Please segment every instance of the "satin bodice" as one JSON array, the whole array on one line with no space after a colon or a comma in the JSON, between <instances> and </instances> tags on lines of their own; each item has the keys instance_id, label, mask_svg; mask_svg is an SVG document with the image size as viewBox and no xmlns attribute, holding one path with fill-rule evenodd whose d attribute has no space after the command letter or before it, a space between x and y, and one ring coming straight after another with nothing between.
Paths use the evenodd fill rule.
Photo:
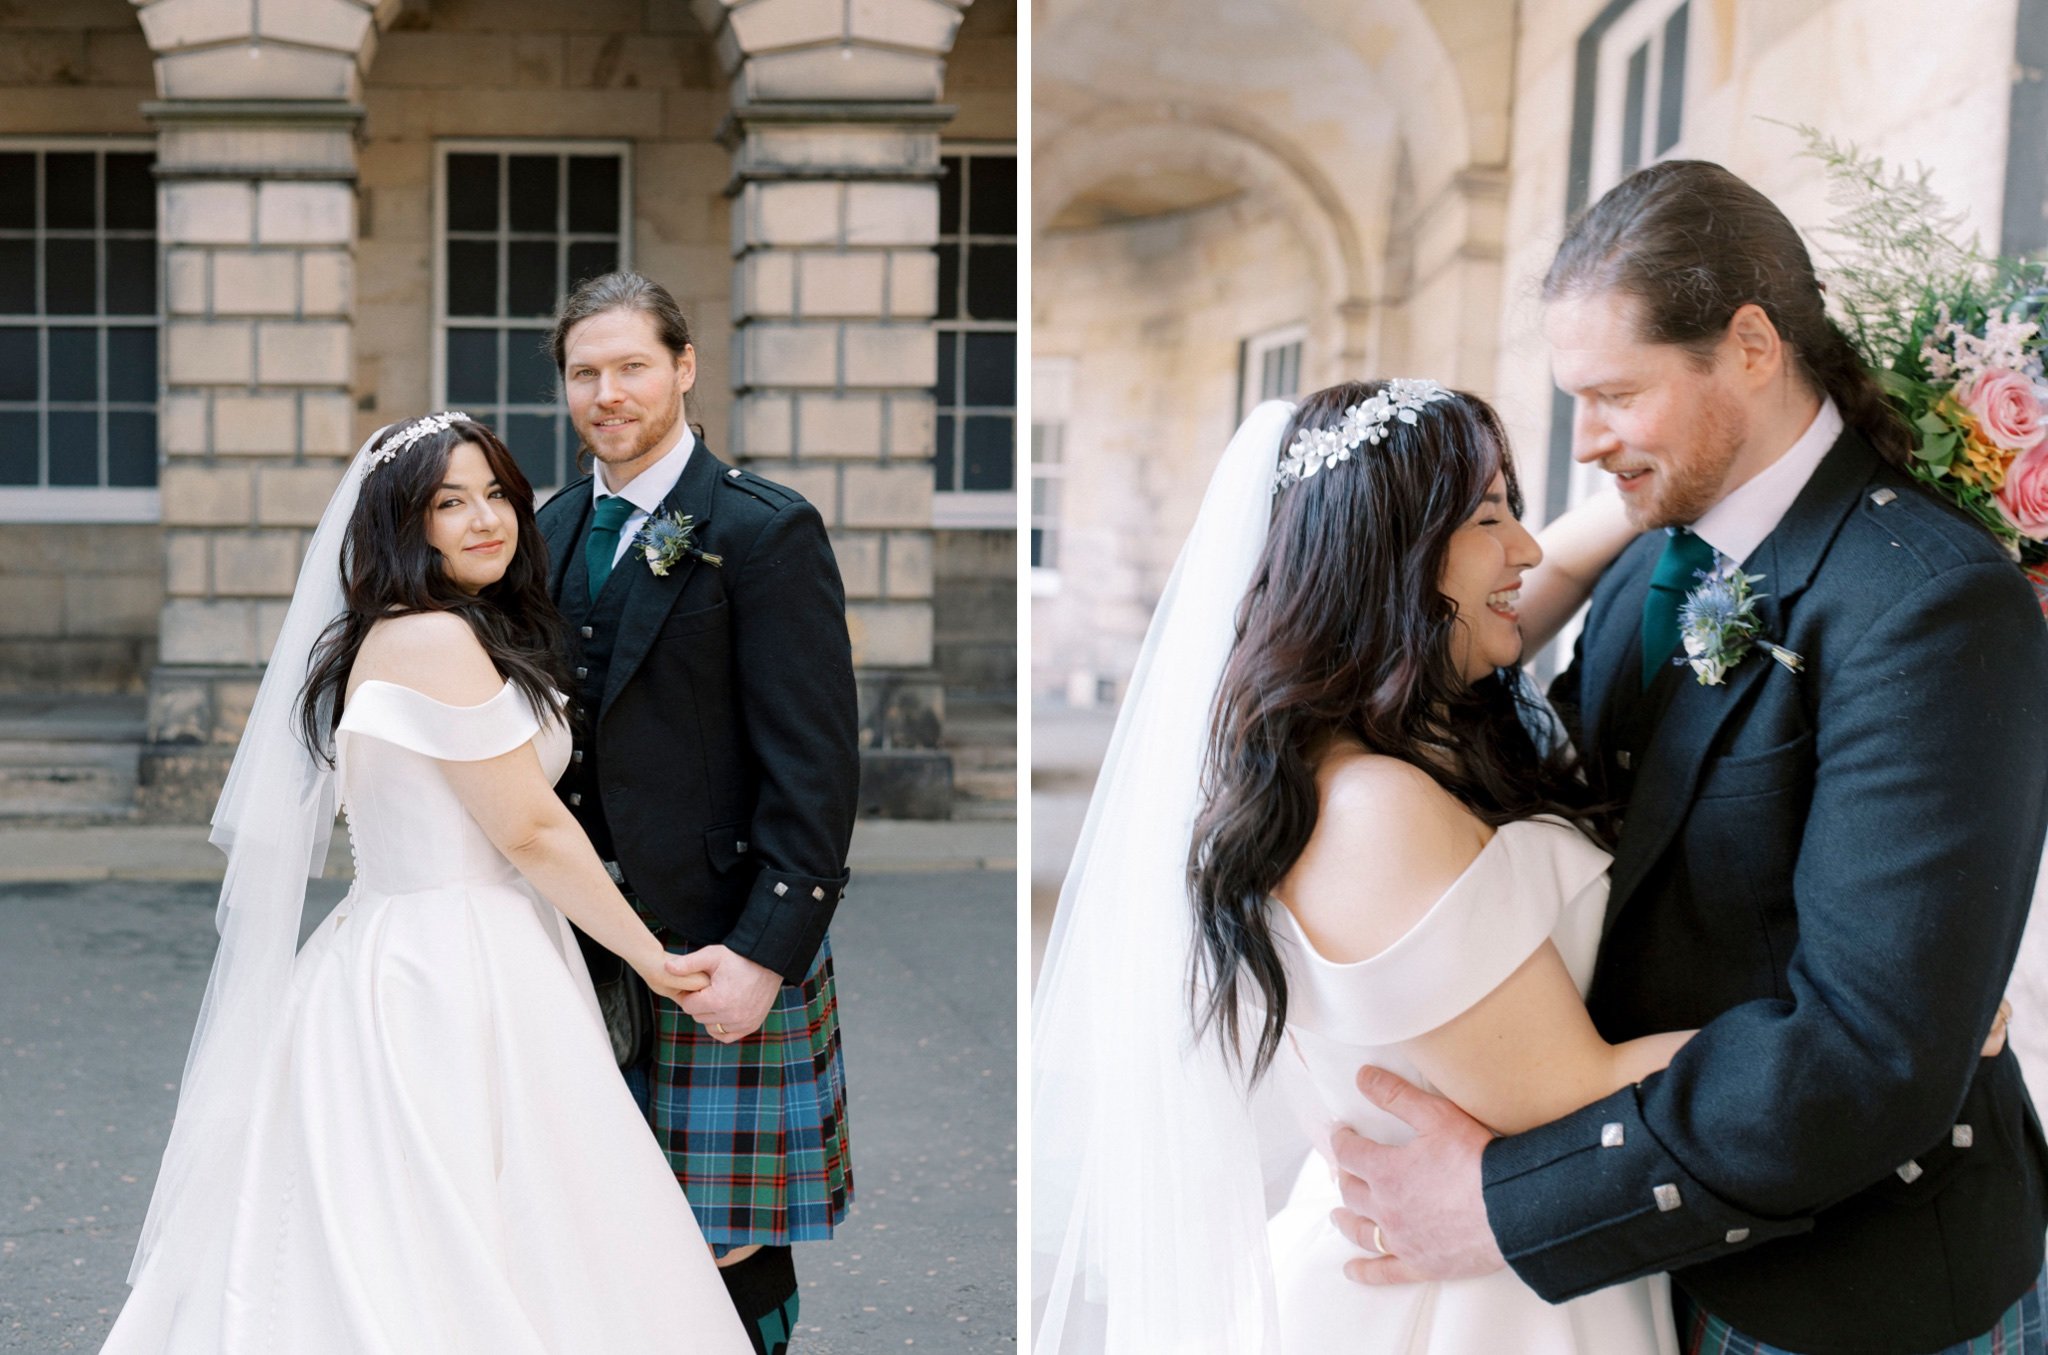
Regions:
<instances>
[{"instance_id":1,"label":"satin bodice","mask_svg":"<svg viewBox=\"0 0 2048 1355\"><path fill-rule=\"evenodd\" d=\"M559 778L569 759L571 740L565 725L554 712L544 720L509 680L496 695L478 706L454 707L398 684L365 679L347 701L337 732L337 778L360 885L380 893L398 894L458 884L499 882L516 877L517 871L461 803L441 763L487 760L532 742L549 783Z\"/></svg>"}]
</instances>

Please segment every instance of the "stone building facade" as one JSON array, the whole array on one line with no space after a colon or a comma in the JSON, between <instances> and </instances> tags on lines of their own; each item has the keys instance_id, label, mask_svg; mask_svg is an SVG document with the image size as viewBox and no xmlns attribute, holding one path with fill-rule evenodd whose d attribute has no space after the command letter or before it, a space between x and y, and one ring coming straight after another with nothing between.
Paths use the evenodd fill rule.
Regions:
<instances>
[{"instance_id":1,"label":"stone building facade","mask_svg":"<svg viewBox=\"0 0 2048 1355\"><path fill-rule=\"evenodd\" d=\"M1830 218L1823 180L1788 124L1808 124L1900 163L1920 162L1986 243L2017 251L2046 244L2048 7L2037 0L1985 0L1962 23L1932 23L1922 7L1890 0L1102 0L1045 6L1034 36L1032 692L1055 707L1113 703L1213 465L1241 413L1264 394L1296 394L1354 375L1430 375L1492 398L1508 424L1535 521L1581 494L1540 334L1536 287L1570 216L1636 165L1667 155L1718 160L1756 184L1811 233Z\"/></svg>"},{"instance_id":2,"label":"stone building facade","mask_svg":"<svg viewBox=\"0 0 2048 1355\"><path fill-rule=\"evenodd\" d=\"M579 278L626 263L668 284L692 319L702 372L690 409L714 450L801 490L824 511L847 586L867 756L866 811L943 818L953 807L948 704L1001 708L1014 686L1014 609L987 607L991 573L1014 556L1014 472L996 455L965 485L939 438L959 434L940 383L969 256L981 289L972 324L1015 335L1015 217L943 247L967 177L1015 180L1015 3L1002 0L83 0L62 6L0 6L0 346L25 335L40 365L0 390L0 691L136 693L147 700L137 802L144 814L186 818L210 806L292 588L299 555L348 454L385 421L453 404L493 422L541 488L576 475L575 449L540 342L556 298ZM1009 318L988 297L1002 250L1009 239ZM99 270L68 298L58 284L73 262ZM91 375L67 369L96 345ZM154 187L135 200L137 166Z\"/></svg>"}]
</instances>

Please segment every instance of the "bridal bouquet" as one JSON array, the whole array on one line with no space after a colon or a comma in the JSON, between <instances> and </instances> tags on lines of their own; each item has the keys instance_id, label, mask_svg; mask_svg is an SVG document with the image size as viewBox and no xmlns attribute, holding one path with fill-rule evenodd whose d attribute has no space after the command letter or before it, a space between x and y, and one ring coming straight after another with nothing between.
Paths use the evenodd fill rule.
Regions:
<instances>
[{"instance_id":1,"label":"bridal bouquet","mask_svg":"<svg viewBox=\"0 0 2048 1355\"><path fill-rule=\"evenodd\" d=\"M1831 184L1831 200L1842 209L1829 231L1847 246L1834 254L1829 286L1848 335L1914 434L1911 473L1984 525L2025 568L2048 612L2048 375L2044 375L2044 312L2048 312L2048 269L2041 262L1990 257L1960 241L1961 216L1950 213L1928 184L1928 174L1888 171L1883 161L1801 126L1807 155L1824 162Z\"/></svg>"}]
</instances>

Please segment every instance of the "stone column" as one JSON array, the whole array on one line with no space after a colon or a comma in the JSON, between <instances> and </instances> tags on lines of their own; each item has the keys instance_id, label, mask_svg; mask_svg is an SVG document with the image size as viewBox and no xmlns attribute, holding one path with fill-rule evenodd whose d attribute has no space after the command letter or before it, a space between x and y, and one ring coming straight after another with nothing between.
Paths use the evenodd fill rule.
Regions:
<instances>
[{"instance_id":1,"label":"stone column","mask_svg":"<svg viewBox=\"0 0 2048 1355\"><path fill-rule=\"evenodd\" d=\"M352 448L350 396L355 137L362 109L349 101L178 100L145 108L159 128L160 218L165 302L161 496L167 563L167 598L160 623L160 662L150 676L140 807L149 817L204 818L217 794L294 586L302 552Z\"/></svg>"},{"instance_id":2,"label":"stone column","mask_svg":"<svg viewBox=\"0 0 2048 1355\"><path fill-rule=\"evenodd\" d=\"M945 689L933 661L933 471L939 131L953 111L938 104L945 55L958 31L960 6L940 0L889 0L848 6L838 0L696 0L697 13L715 33L732 83L733 107L720 136L733 153L734 452L760 473L803 492L826 516L847 588L861 712L863 814L941 819L950 813L953 766L942 745Z\"/></svg>"}]
</instances>

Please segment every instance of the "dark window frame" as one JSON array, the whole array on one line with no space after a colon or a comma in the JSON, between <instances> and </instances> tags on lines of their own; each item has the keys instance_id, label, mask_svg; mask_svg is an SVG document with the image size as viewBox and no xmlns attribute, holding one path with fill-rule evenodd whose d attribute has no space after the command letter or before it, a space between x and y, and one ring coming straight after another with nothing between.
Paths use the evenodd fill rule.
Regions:
<instances>
[{"instance_id":1,"label":"dark window frame","mask_svg":"<svg viewBox=\"0 0 2048 1355\"><path fill-rule=\"evenodd\" d=\"M154 176L156 140L146 137L0 137L0 155L33 157L34 201L27 225L0 226L0 241L30 243L34 274L28 285L31 309L0 313L0 329L34 331L36 374L33 396L0 399L0 413L33 419L35 481L0 484L0 522L155 522L160 518L161 414L164 318L160 208ZM49 156L90 155L93 205L90 225L53 226L47 223ZM93 296L91 309L52 311L48 294L50 245L54 242L84 242L92 247ZM107 163L110 156L138 157L147 162L150 225L108 226ZM148 260L150 275L145 309L108 310L109 242L147 244L138 254ZM53 474L52 418L92 417L94 446L91 482ZM82 333L93 336L93 395L65 395L53 391L52 337ZM115 332L147 331L153 369L125 374L144 383L149 395L115 397L111 358ZM114 424L125 418L141 435L133 450L142 450L142 458L128 467L127 483L113 483Z\"/></svg>"},{"instance_id":2,"label":"dark window frame","mask_svg":"<svg viewBox=\"0 0 2048 1355\"><path fill-rule=\"evenodd\" d=\"M1022 355L1017 349L1022 298L1020 242L1016 215L995 230L970 215L975 160L1009 160L1018 195L1018 150L1013 142L947 142L941 148L942 162L962 161L961 217L953 231L941 230L937 245L957 247L967 266L954 268L952 314L932 322L938 346L952 348L952 361L941 351L938 371L953 373L953 388L949 393L934 386L934 520L939 527L1016 529L1019 482L1018 407L1016 382L1021 379ZM970 402L967 392L966 354L972 334L1006 334L1011 336L1013 377L1010 403ZM1012 280L1016 293L1009 318L973 318L966 313L976 246L1006 248L1013 252ZM966 487L967 419L1006 418L1011 432L1009 484L991 488ZM940 286L946 285L943 267Z\"/></svg>"}]
</instances>

